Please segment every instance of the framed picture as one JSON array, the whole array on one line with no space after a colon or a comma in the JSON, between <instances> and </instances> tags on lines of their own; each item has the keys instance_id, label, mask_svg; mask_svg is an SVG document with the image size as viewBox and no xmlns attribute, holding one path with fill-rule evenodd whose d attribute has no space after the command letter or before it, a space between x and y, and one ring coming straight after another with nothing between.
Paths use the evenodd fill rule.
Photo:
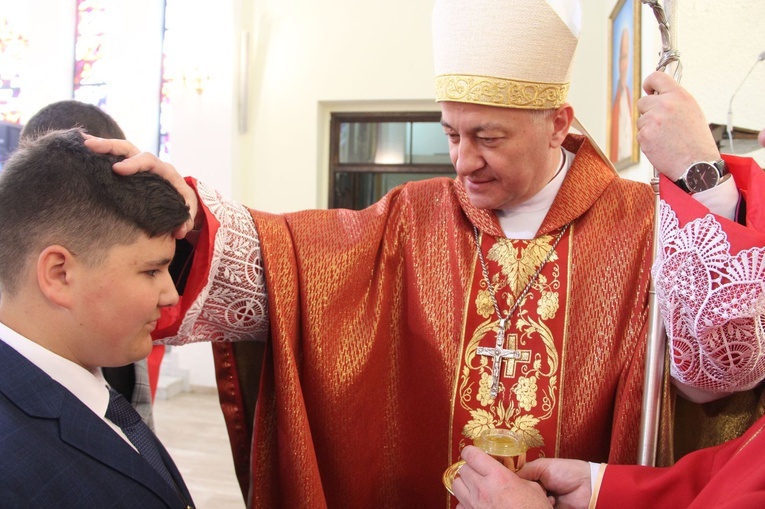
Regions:
<instances>
[{"instance_id":1,"label":"framed picture","mask_svg":"<svg viewBox=\"0 0 765 509\"><path fill-rule=\"evenodd\" d=\"M641 94L640 57L641 52L640 33L640 24L641 4L640 0L618 0L609 17L609 67L608 78L609 82L608 119L607 125L608 133L607 154L618 171L638 162L640 154L636 136L637 100Z\"/></svg>"}]
</instances>

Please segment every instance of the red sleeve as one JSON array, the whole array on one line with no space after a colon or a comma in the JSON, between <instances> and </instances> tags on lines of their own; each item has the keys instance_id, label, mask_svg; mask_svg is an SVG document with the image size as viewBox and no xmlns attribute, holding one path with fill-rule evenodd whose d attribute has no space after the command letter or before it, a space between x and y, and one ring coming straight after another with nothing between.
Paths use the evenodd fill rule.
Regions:
<instances>
[{"instance_id":1,"label":"red sleeve","mask_svg":"<svg viewBox=\"0 0 765 509\"><path fill-rule=\"evenodd\" d=\"M220 225L198 196L202 224L197 241L192 254L191 268L186 282L184 291L176 305L162 309L162 315L152 336L155 341L176 335L182 320L191 305L208 282L214 244L214 239ZM191 177L186 177L186 182L197 192L197 180Z\"/></svg>"},{"instance_id":2,"label":"red sleeve","mask_svg":"<svg viewBox=\"0 0 765 509\"><path fill-rule=\"evenodd\" d=\"M761 461L765 449L765 417L760 419L740 437L716 447L703 449L688 454L672 467L656 468L639 466L607 465L602 481L595 489L596 509L635 509L650 507L664 507L676 509L705 509L714 507L720 509L752 509L765 507L765 464Z\"/></svg>"},{"instance_id":3,"label":"red sleeve","mask_svg":"<svg viewBox=\"0 0 765 509\"><path fill-rule=\"evenodd\" d=\"M627 509L643 509L649 507L671 507L675 509L687 508L705 487L715 472L718 454L728 454L725 445L717 447L699 450L688 455L672 467L660 468L630 465L608 465L597 493L596 509L612 508Z\"/></svg>"}]
</instances>

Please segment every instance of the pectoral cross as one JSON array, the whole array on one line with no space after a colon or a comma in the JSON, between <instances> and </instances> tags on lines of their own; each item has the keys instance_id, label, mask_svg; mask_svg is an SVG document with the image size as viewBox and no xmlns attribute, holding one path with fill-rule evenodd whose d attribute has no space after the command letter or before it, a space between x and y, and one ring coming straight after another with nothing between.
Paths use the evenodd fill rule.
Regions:
<instances>
[{"instance_id":1,"label":"pectoral cross","mask_svg":"<svg viewBox=\"0 0 765 509\"><path fill-rule=\"evenodd\" d=\"M499 381L503 358L508 360L508 368L512 368L514 374L515 361L528 362L530 358L530 351L524 351L508 349L503 349L506 337L506 326L508 318L500 318L495 347L478 347L476 351L478 355L492 357L493 361L492 370L492 377L490 395L492 399L497 398Z\"/></svg>"}]
</instances>

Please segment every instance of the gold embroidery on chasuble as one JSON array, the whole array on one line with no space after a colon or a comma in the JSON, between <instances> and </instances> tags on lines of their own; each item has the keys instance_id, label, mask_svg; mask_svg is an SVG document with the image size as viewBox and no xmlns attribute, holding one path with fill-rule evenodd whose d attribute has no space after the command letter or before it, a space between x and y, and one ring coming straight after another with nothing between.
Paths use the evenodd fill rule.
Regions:
<instances>
[{"instance_id":1,"label":"gold embroidery on chasuble","mask_svg":"<svg viewBox=\"0 0 765 509\"><path fill-rule=\"evenodd\" d=\"M566 232L553 250L560 230L531 240L514 240L481 235L481 247L492 288L486 283L479 256L476 262L466 316L457 381L453 427L452 452L455 457L484 430L490 428L506 428L521 433L529 446L530 459L542 456L554 456L557 443L562 350L565 328L570 231ZM500 323L491 295L492 289L503 319L521 297L517 307L507 321L504 345L505 358L501 360L496 399L491 394L493 364L496 360L485 351L496 348ZM544 262L541 272L535 274Z\"/></svg>"}]
</instances>

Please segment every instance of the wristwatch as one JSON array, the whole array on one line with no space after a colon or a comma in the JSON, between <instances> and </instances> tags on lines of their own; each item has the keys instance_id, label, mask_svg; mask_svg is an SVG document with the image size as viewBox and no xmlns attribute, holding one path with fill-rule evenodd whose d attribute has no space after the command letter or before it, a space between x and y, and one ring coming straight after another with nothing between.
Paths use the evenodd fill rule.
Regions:
<instances>
[{"instance_id":1,"label":"wristwatch","mask_svg":"<svg viewBox=\"0 0 765 509\"><path fill-rule=\"evenodd\" d=\"M718 185L724 181L729 174L727 166L722 159L710 162L703 161L693 163L675 183L682 189L687 192L692 194L708 190Z\"/></svg>"}]
</instances>

